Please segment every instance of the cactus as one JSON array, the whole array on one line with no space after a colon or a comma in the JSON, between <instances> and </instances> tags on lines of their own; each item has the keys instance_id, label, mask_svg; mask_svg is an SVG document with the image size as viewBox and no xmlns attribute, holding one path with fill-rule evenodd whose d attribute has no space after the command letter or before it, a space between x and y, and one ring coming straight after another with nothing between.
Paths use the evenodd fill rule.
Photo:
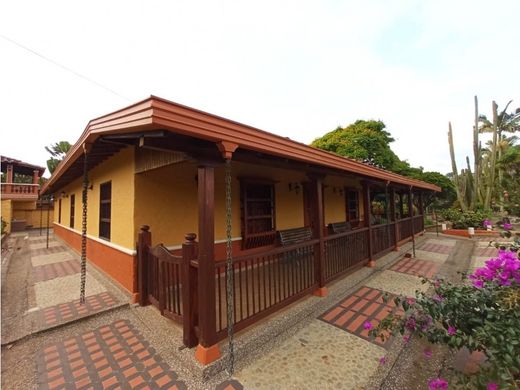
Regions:
<instances>
[{"instance_id":1,"label":"cactus","mask_svg":"<svg viewBox=\"0 0 520 390\"><path fill-rule=\"evenodd\" d=\"M452 167L453 178L458 201L463 211L465 211L468 209L467 205L465 201L465 197L462 190L465 190L465 185L459 177L459 176L456 164L454 148L453 140L452 127L451 122L449 122L448 140L449 144L451 161Z\"/></svg>"}]
</instances>

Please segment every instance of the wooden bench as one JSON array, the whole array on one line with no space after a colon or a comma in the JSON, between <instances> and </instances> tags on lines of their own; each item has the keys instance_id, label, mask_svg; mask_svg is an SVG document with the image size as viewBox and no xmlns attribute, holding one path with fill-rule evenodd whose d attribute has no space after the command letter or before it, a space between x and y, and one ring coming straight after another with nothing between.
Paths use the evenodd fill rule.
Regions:
<instances>
[{"instance_id":1,"label":"wooden bench","mask_svg":"<svg viewBox=\"0 0 520 390\"><path fill-rule=\"evenodd\" d=\"M278 231L278 235L282 246L287 246L289 245L301 243L312 239L312 229L309 227L304 227L300 228L296 228L283 230Z\"/></svg>"},{"instance_id":2,"label":"wooden bench","mask_svg":"<svg viewBox=\"0 0 520 390\"><path fill-rule=\"evenodd\" d=\"M280 242L281 246L287 246L302 243L308 241L312 239L312 229L309 227L303 227L301 228L297 228L282 230L278 231L278 235ZM285 253L283 258L283 262L289 263L290 262L295 262L299 265L299 260L303 257L307 256L309 253L313 254L313 247L309 248L299 248L293 251Z\"/></svg>"},{"instance_id":3,"label":"wooden bench","mask_svg":"<svg viewBox=\"0 0 520 390\"><path fill-rule=\"evenodd\" d=\"M328 226L329 232L330 234L334 234L343 233L352 230L352 227L350 222L348 221L344 221L346 222L342 222L330 223Z\"/></svg>"}]
</instances>

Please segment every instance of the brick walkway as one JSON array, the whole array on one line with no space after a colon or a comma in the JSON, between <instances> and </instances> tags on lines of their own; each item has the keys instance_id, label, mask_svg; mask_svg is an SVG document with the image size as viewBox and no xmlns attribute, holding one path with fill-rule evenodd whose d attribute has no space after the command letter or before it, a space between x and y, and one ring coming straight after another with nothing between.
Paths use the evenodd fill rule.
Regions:
<instances>
[{"instance_id":1,"label":"brick walkway","mask_svg":"<svg viewBox=\"0 0 520 390\"><path fill-rule=\"evenodd\" d=\"M380 337L373 339L369 337L368 330L364 329L363 324L367 321L371 322L374 327L383 319L392 313L402 314L402 311L397 311L391 294L388 294L388 302L384 303L383 299L384 291L379 290L364 286L338 304L327 311L318 318L321 320L366 340L385 347L388 346L389 340L382 341Z\"/></svg>"},{"instance_id":2,"label":"brick walkway","mask_svg":"<svg viewBox=\"0 0 520 390\"><path fill-rule=\"evenodd\" d=\"M53 306L46 308L40 312L43 322L46 326L50 326L76 319L102 311L116 304L116 301L112 294L108 292L104 292L96 295L89 296L85 298L85 304L80 304L79 299L74 301Z\"/></svg>"},{"instance_id":3,"label":"brick walkway","mask_svg":"<svg viewBox=\"0 0 520 390\"><path fill-rule=\"evenodd\" d=\"M186 386L162 359L128 320L120 320L113 323L55 344L46 346L37 356L39 389L46 390L77 389L107 389L111 390L120 389L186 389Z\"/></svg>"},{"instance_id":4,"label":"brick walkway","mask_svg":"<svg viewBox=\"0 0 520 390\"><path fill-rule=\"evenodd\" d=\"M393 265L390 269L394 271L422 277L431 278L436 275L440 267L441 266L437 263L430 261L408 258L403 258Z\"/></svg>"},{"instance_id":5,"label":"brick walkway","mask_svg":"<svg viewBox=\"0 0 520 390\"><path fill-rule=\"evenodd\" d=\"M431 243L425 242L425 243L419 246L418 249L431 252L443 254L450 254L453 249L454 248L450 246Z\"/></svg>"},{"instance_id":6,"label":"brick walkway","mask_svg":"<svg viewBox=\"0 0 520 390\"><path fill-rule=\"evenodd\" d=\"M35 282L39 282L48 280L73 274L80 272L80 263L74 259L66 261L37 266L33 268L33 277Z\"/></svg>"}]
</instances>

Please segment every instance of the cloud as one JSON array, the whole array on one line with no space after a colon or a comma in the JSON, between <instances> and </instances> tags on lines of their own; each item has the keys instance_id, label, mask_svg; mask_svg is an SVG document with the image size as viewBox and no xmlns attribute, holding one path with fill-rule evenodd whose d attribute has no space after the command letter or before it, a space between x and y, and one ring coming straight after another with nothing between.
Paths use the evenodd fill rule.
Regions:
<instances>
[{"instance_id":1,"label":"cloud","mask_svg":"<svg viewBox=\"0 0 520 390\"><path fill-rule=\"evenodd\" d=\"M510 99L518 99L519 76L517 70L520 57L515 48L520 36L516 20L520 7L517 1L480 2L459 1L455 2L376 1L318 2L308 1L268 2L198 1L161 2L124 1L77 3L55 1L30 3L32 13L25 2L6 2L0 11L0 32L97 81L134 101L153 94L239 121L307 143L339 125L347 125L359 118L383 120L396 140L393 147L399 156L414 165L444 172L450 170L447 140L447 122L453 121L459 166L471 151L471 129L473 118L473 95L478 94L484 111L488 113L493 98L502 106ZM0 103L3 109L1 153L33 163L44 164L47 157L44 146L60 140L76 141L89 119L125 106L128 102L0 39L0 49L6 61L0 61Z\"/></svg>"}]
</instances>

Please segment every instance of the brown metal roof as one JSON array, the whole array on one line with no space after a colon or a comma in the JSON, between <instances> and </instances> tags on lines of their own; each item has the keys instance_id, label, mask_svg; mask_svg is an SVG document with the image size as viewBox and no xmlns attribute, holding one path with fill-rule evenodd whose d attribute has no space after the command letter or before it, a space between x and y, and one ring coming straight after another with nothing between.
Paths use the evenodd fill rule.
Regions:
<instances>
[{"instance_id":1,"label":"brown metal roof","mask_svg":"<svg viewBox=\"0 0 520 390\"><path fill-rule=\"evenodd\" d=\"M107 115L91 120L76 143L56 169L43 189L43 193L53 188L60 188L55 184L64 185L64 181L60 179L83 154L83 144L92 144L101 136L139 132L158 129L163 129L176 133L213 142L229 142L238 145L239 149L249 150L297 161L330 168L408 186L435 191L441 191L440 187L418 180L406 177L288 139L262 130L157 97L152 96L142 101Z\"/></svg>"}]
</instances>

